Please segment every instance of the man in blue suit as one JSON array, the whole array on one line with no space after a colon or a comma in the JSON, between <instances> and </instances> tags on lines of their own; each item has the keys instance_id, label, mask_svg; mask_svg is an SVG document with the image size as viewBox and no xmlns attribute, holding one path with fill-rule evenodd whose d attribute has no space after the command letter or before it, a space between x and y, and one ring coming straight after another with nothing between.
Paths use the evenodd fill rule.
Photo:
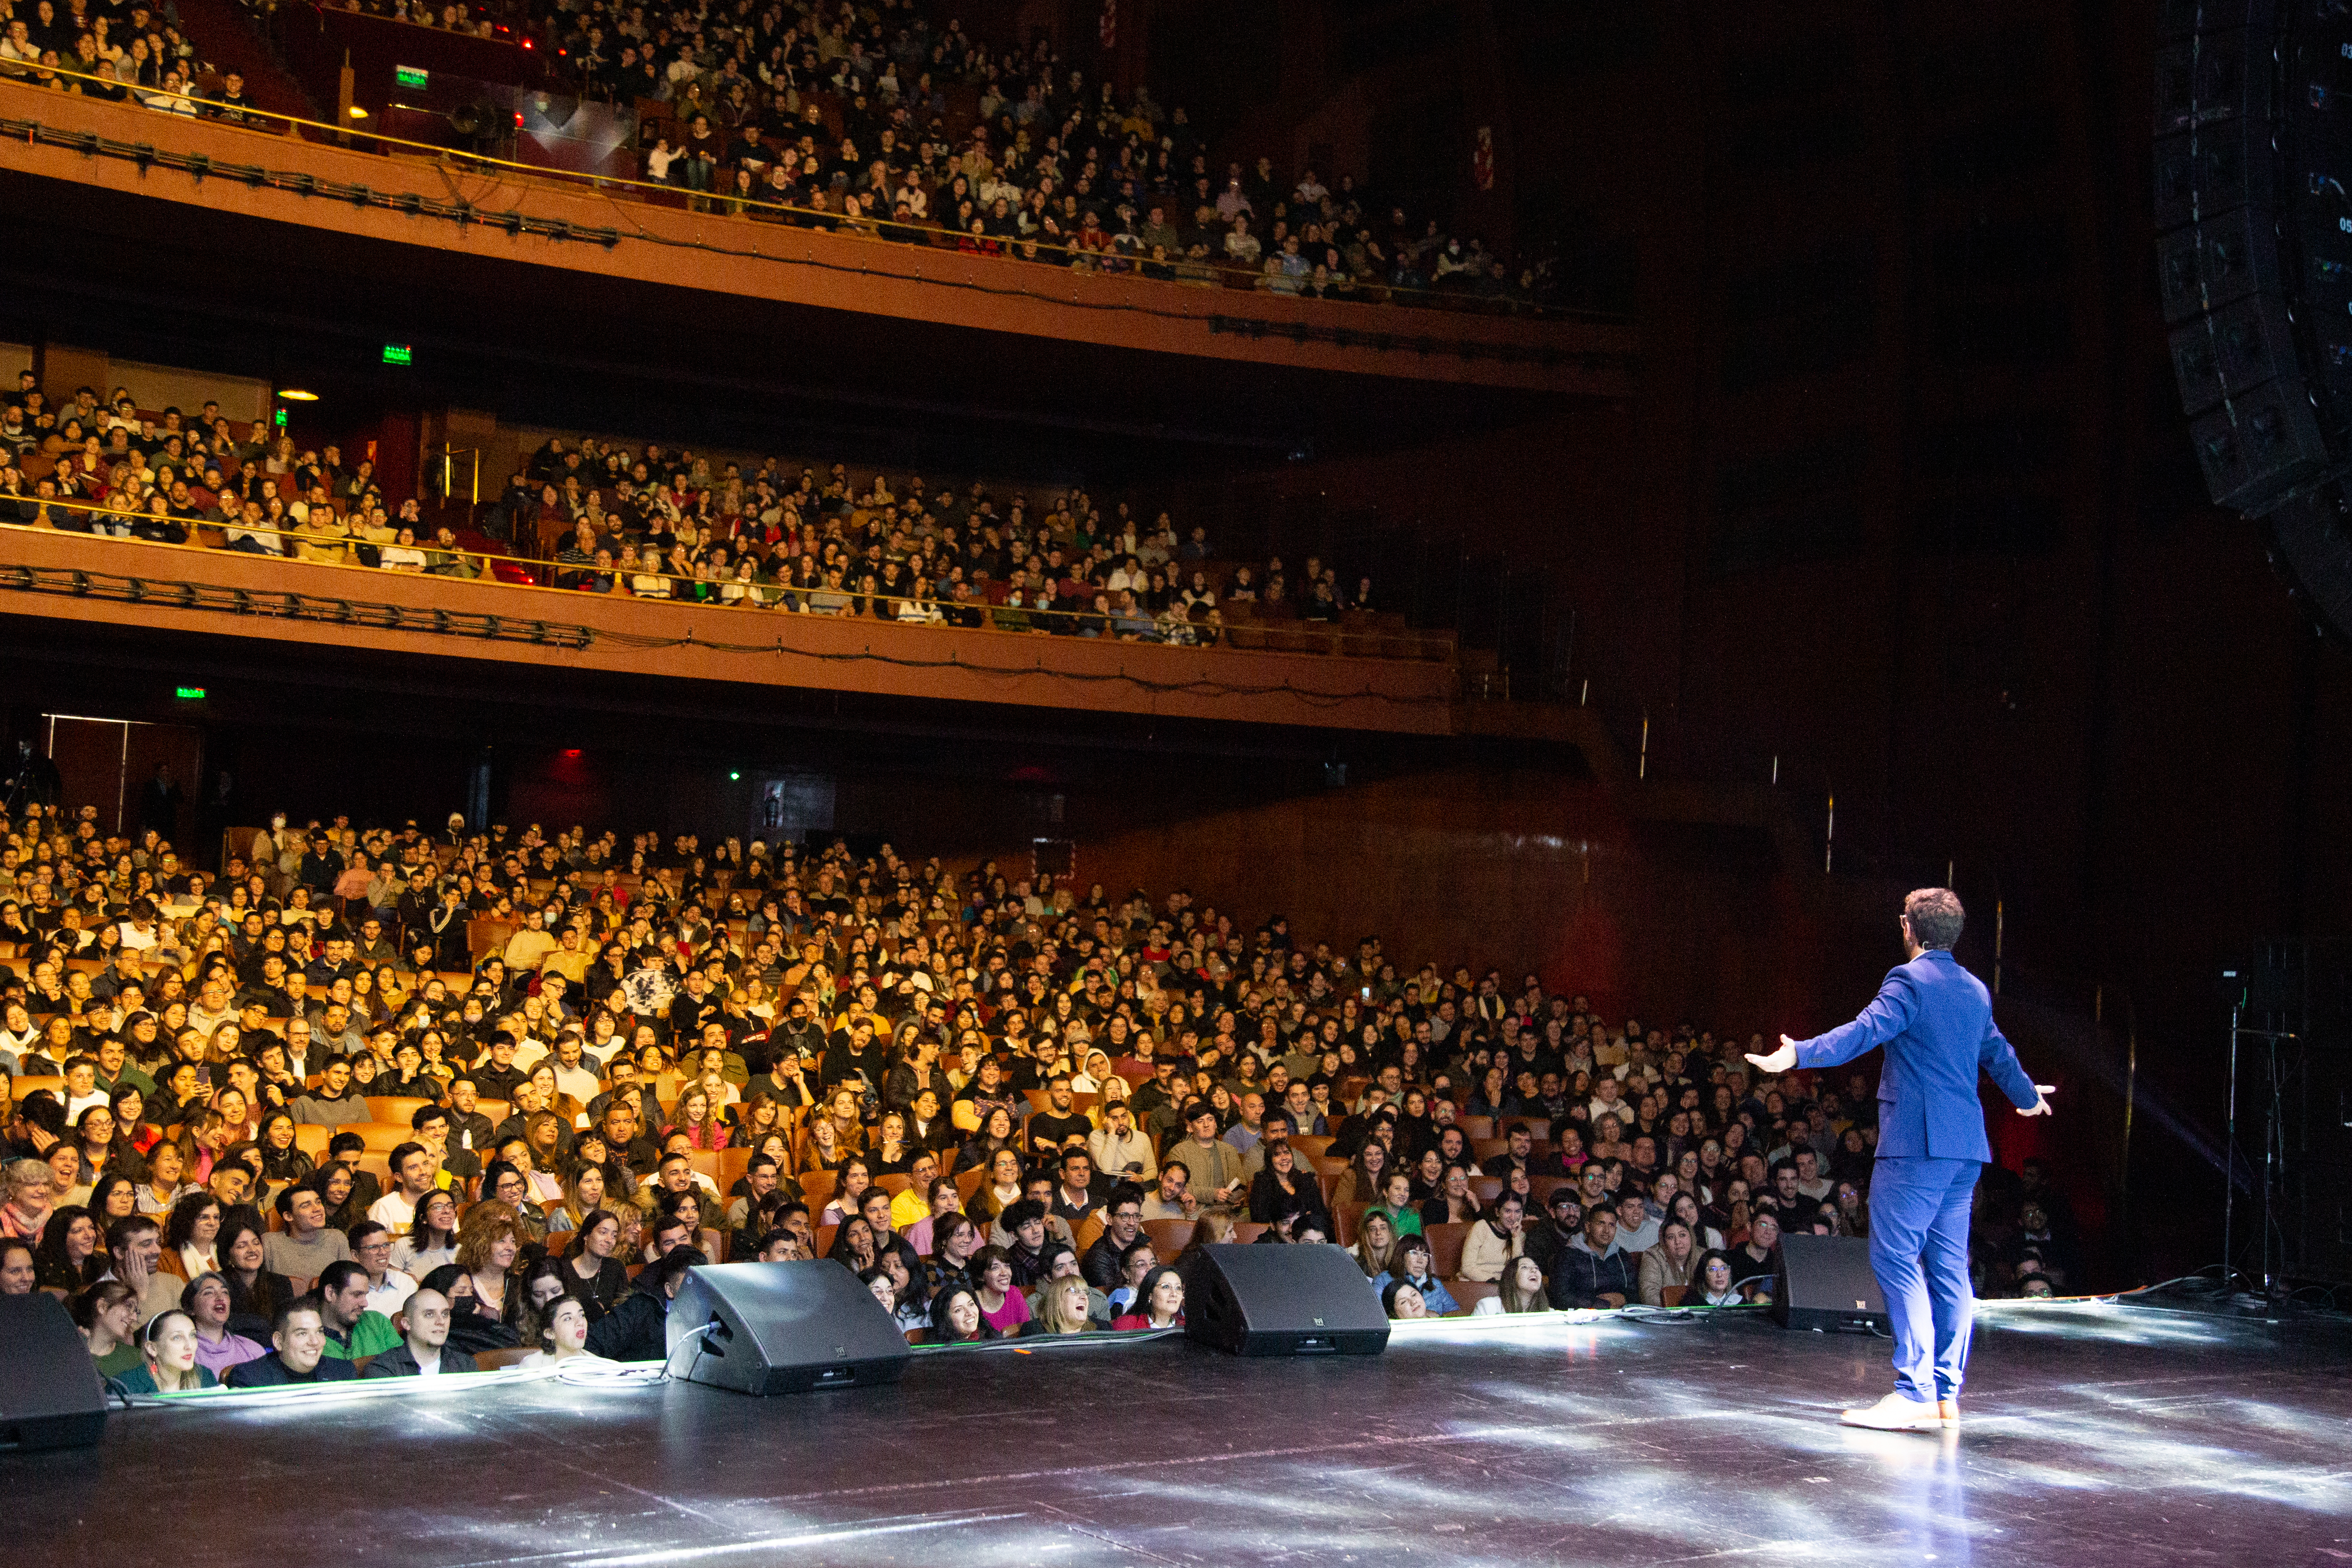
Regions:
<instances>
[{"instance_id":1,"label":"man in blue suit","mask_svg":"<svg viewBox=\"0 0 2352 1568\"><path fill-rule=\"evenodd\" d=\"M1951 956L1965 919L1958 899L1947 889L1924 889L1907 894L1900 922L1907 962L1889 972L1876 997L1854 1021L1805 1042L1783 1035L1780 1051L1748 1057L1765 1074L1838 1066L1883 1045L1887 1052L1879 1084L1879 1138L1869 1196L1871 1259L1892 1320L1896 1387L1875 1405L1842 1413L1844 1424L1886 1430L1926 1430L1958 1426L1958 1396L1968 1356L1973 1306L1967 1247L1973 1192L1990 1152L1976 1081L1986 1072L2023 1116L2049 1114L2052 1086L2033 1084L1993 1022L1988 989Z\"/></svg>"}]
</instances>

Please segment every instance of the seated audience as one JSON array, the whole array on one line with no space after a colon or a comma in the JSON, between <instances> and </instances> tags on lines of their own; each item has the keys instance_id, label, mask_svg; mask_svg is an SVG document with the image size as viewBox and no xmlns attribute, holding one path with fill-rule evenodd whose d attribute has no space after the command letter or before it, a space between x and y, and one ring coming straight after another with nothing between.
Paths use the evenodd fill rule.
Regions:
<instances>
[{"instance_id":1,"label":"seated audience","mask_svg":"<svg viewBox=\"0 0 2352 1568\"><path fill-rule=\"evenodd\" d=\"M1864 1205L1876 1100L1866 1073L1752 1075L1738 1036L1612 1023L1574 993L1389 959L1373 938L1344 950L1194 903L848 847L564 828L277 825L231 847L220 879L181 869L163 836L105 835L78 815L10 802L0 817L0 1006L18 1068L1 1109L0 1291L63 1293L98 1370L142 1394L339 1379L462 1372L488 1351L662 1363L677 1287L703 1258L849 1259L904 1332L940 1345L1181 1324L1184 1251L1243 1237L1284 1246L1339 1238L1393 1317L1460 1313L1453 1280L1494 1285L1489 1311L1769 1300L1783 1230L1849 1235ZM2060 1194L1990 1172L1971 1251L1980 1295L2041 1295L2080 1257ZM378 1122L365 1096L336 1097L323 1164L292 1160L313 1137L268 1109L330 1079L405 1088L425 1109ZM1526 1096L1544 1115L1491 1142L1466 1103ZM147 944L89 958L76 932L142 926ZM117 1012L84 994L94 974L151 1005ZM1336 1209L1316 1162L1348 1163ZM117 1123L98 1139L87 1124L100 1101Z\"/></svg>"}]
</instances>

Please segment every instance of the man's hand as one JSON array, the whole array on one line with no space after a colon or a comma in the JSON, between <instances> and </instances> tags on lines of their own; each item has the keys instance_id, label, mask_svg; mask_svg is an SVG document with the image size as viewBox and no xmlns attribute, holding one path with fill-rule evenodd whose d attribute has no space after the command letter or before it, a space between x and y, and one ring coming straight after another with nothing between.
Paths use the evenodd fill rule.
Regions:
<instances>
[{"instance_id":1,"label":"man's hand","mask_svg":"<svg viewBox=\"0 0 2352 1568\"><path fill-rule=\"evenodd\" d=\"M2054 1114L2054 1110L2047 1097L2055 1091L2055 1086L2036 1084L2037 1100L2033 1107L2018 1109L2017 1113L2022 1117L2045 1116Z\"/></svg>"},{"instance_id":2,"label":"man's hand","mask_svg":"<svg viewBox=\"0 0 2352 1568\"><path fill-rule=\"evenodd\" d=\"M1780 1037L1782 1044L1780 1050L1765 1055L1748 1053L1745 1058L1763 1073L1773 1075L1782 1074L1794 1069L1797 1060L1797 1041L1784 1034Z\"/></svg>"}]
</instances>

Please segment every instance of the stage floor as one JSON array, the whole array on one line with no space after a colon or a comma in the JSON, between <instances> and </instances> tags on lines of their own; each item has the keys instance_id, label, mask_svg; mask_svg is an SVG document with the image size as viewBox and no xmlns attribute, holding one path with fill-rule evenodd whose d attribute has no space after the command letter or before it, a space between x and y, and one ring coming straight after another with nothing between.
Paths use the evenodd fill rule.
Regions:
<instances>
[{"instance_id":1,"label":"stage floor","mask_svg":"<svg viewBox=\"0 0 2352 1568\"><path fill-rule=\"evenodd\" d=\"M2341 1563L2352 1552L2352 1332L2089 1304L1994 1307L1979 1325L1964 1430L1953 1439L1841 1429L1835 1407L1876 1397L1887 1384L1884 1341L1784 1332L1751 1315L1683 1324L1424 1325L1378 1359L1239 1361L1181 1342L919 1356L898 1387L758 1400L689 1385L606 1392L545 1381L310 1405L139 1410L113 1415L100 1448L0 1459L11 1557L25 1563L439 1567L513 1563L583 1568L703 1563L1444 1563L1638 1565L1718 1559L1798 1563Z\"/></svg>"}]
</instances>

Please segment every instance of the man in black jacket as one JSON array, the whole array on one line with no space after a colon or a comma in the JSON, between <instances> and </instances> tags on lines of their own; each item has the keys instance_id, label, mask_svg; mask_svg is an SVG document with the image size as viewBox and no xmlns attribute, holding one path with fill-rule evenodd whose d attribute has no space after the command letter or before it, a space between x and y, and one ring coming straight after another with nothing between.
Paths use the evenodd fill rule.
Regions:
<instances>
[{"instance_id":1,"label":"man in black jacket","mask_svg":"<svg viewBox=\"0 0 2352 1568\"><path fill-rule=\"evenodd\" d=\"M1540 1222L1529 1222L1526 1243L1526 1255L1536 1258L1549 1279L1555 1272L1560 1258L1582 1234L1584 1208L1575 1185L1564 1184L1553 1189L1547 1200L1547 1216Z\"/></svg>"},{"instance_id":2,"label":"man in black jacket","mask_svg":"<svg viewBox=\"0 0 2352 1568\"><path fill-rule=\"evenodd\" d=\"M1141 1235L1144 1190L1132 1183L1122 1183L1113 1190L1103 1209L1105 1230L1081 1258L1081 1272L1093 1288L1108 1292L1119 1283L1122 1255Z\"/></svg>"},{"instance_id":3,"label":"man in black jacket","mask_svg":"<svg viewBox=\"0 0 2352 1568\"><path fill-rule=\"evenodd\" d=\"M1582 1235L1562 1252L1549 1282L1548 1297L1552 1308L1565 1310L1622 1307L1636 1294L1636 1279L1632 1256L1614 1247L1618 1217L1607 1206L1595 1206L1586 1215Z\"/></svg>"},{"instance_id":4,"label":"man in black jacket","mask_svg":"<svg viewBox=\"0 0 2352 1568\"><path fill-rule=\"evenodd\" d=\"M667 1331L668 1309L688 1269L708 1261L698 1248L678 1246L645 1268L612 1310L591 1327L586 1348L593 1353L617 1361L666 1362L669 1352Z\"/></svg>"},{"instance_id":5,"label":"man in black jacket","mask_svg":"<svg viewBox=\"0 0 2352 1568\"><path fill-rule=\"evenodd\" d=\"M453 1309L447 1297L434 1289L421 1288L413 1293L394 1319L403 1336L401 1342L373 1357L364 1375L369 1378L430 1376L477 1372L478 1366L470 1353L447 1347Z\"/></svg>"},{"instance_id":6,"label":"man in black jacket","mask_svg":"<svg viewBox=\"0 0 2352 1568\"><path fill-rule=\"evenodd\" d=\"M224 1381L228 1387L237 1388L352 1380L358 1376L350 1360L325 1357L326 1334L320 1303L315 1296L303 1296L282 1302L273 1317L271 1352L232 1367Z\"/></svg>"}]
</instances>

